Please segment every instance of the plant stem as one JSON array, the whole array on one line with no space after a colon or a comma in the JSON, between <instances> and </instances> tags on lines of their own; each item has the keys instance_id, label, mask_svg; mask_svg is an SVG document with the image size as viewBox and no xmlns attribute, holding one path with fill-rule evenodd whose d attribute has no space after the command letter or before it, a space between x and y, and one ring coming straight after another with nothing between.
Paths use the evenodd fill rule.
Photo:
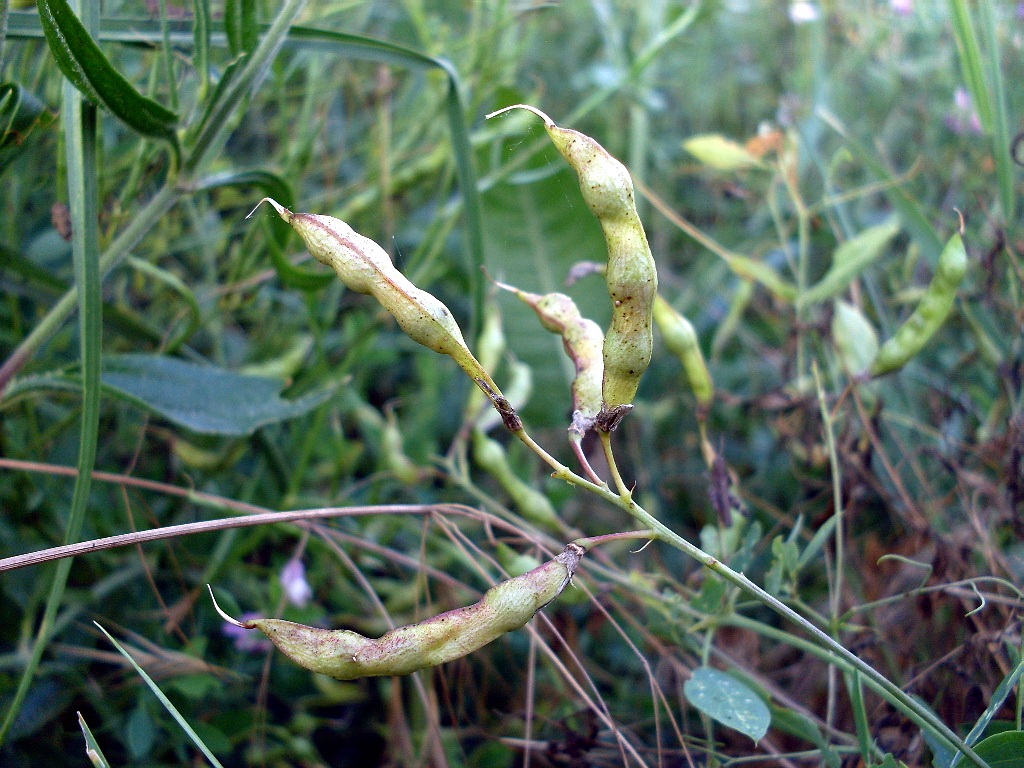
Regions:
<instances>
[{"instance_id":1,"label":"plant stem","mask_svg":"<svg viewBox=\"0 0 1024 768\"><path fill-rule=\"evenodd\" d=\"M524 430L520 429L514 434L555 470L552 476L589 490L610 503L624 510L649 531L652 537L681 551L805 631L817 645L833 656L831 661L851 672L859 672L870 687L901 710L921 728L932 732L966 757L977 768L991 767L961 738L925 706L915 700L887 678L824 631L749 579L677 534L635 502L623 483L611 458L610 435L602 435L602 442L609 442L606 450L620 494L616 494L606 485L597 485L577 475L555 459L534 441Z\"/></svg>"}]
</instances>

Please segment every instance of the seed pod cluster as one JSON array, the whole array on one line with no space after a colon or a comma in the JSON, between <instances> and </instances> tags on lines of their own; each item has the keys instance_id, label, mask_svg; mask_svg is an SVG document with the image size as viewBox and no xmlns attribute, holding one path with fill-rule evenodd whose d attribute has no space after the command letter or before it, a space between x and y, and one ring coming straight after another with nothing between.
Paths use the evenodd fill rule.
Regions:
<instances>
[{"instance_id":1,"label":"seed pod cluster","mask_svg":"<svg viewBox=\"0 0 1024 768\"><path fill-rule=\"evenodd\" d=\"M654 308L654 317L668 350L679 358L698 404L698 418L702 420L706 417L714 398L714 385L695 330L692 324L658 294Z\"/></svg>"},{"instance_id":2,"label":"seed pod cluster","mask_svg":"<svg viewBox=\"0 0 1024 768\"><path fill-rule=\"evenodd\" d=\"M580 438L596 424L602 405L603 355L604 334L596 323L582 316L572 298L562 293L536 294L499 282L498 287L513 293L536 312L544 328L561 336L565 351L575 365L575 374L571 389L574 409L569 430L574 439Z\"/></svg>"},{"instance_id":3,"label":"seed pod cluster","mask_svg":"<svg viewBox=\"0 0 1024 768\"><path fill-rule=\"evenodd\" d=\"M607 288L613 304L612 320L603 344L603 405L596 426L607 431L614 429L630 409L642 375L650 363L653 344L653 308L657 287L656 266L635 206L633 184L627 168L592 138L574 130L559 127L544 113L529 105L515 105L492 113L489 117L517 108L525 109L540 117L551 140L577 174L583 198L601 223L608 250L608 265L605 273Z\"/></svg>"},{"instance_id":4,"label":"seed pod cluster","mask_svg":"<svg viewBox=\"0 0 1024 768\"><path fill-rule=\"evenodd\" d=\"M450 356L477 384L489 398L510 430L517 431L523 428L518 416L486 371L471 353L456 322L449 309L433 295L418 288L395 268L388 255L378 244L354 231L348 224L334 217L305 213L294 213L269 197L259 202L269 202L281 218L292 226L315 258L335 271L348 288L356 292L373 296L396 320L404 332L415 341L437 352Z\"/></svg>"},{"instance_id":5,"label":"seed pod cluster","mask_svg":"<svg viewBox=\"0 0 1024 768\"><path fill-rule=\"evenodd\" d=\"M920 352L945 321L953 306L957 291L966 274L968 263L966 251L961 236L955 233L949 240L941 253L936 272L914 312L881 347L869 370L870 376L880 376L899 369Z\"/></svg>"},{"instance_id":6,"label":"seed pod cluster","mask_svg":"<svg viewBox=\"0 0 1024 768\"><path fill-rule=\"evenodd\" d=\"M418 623L393 629L378 639L372 639L348 630L326 630L277 619L256 619L240 622L218 610L223 618L238 627L263 631L280 651L304 668L342 680L350 680L362 677L403 675L460 658L480 648L506 633L522 627L542 608L562 592L571 579L585 551L579 544L571 543L557 557L522 575L503 582L489 589L478 603L443 613Z\"/></svg>"}]
</instances>

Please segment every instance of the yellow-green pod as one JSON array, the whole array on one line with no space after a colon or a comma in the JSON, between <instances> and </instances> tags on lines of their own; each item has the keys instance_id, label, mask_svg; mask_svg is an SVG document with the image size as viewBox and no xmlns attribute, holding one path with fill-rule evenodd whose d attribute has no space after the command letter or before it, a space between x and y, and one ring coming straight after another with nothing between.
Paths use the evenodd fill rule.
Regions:
<instances>
[{"instance_id":1,"label":"yellow-green pod","mask_svg":"<svg viewBox=\"0 0 1024 768\"><path fill-rule=\"evenodd\" d=\"M217 609L223 618L239 628L261 630L282 653L304 668L342 680L350 680L363 677L403 675L460 658L482 647L508 632L522 627L542 608L557 596L570 581L585 550L579 544L571 543L557 557L522 575L493 586L477 604L446 612L421 622L397 628L376 639L367 638L353 631L320 629L278 619L255 619L239 622Z\"/></svg>"},{"instance_id":2,"label":"yellow-green pod","mask_svg":"<svg viewBox=\"0 0 1024 768\"><path fill-rule=\"evenodd\" d=\"M283 220L290 224L301 237L312 255L327 266L331 267L351 290L373 296L396 320L404 332L415 341L439 353L450 356L484 392L501 415L507 427L514 431L522 428L521 422L488 373L469 350L458 325L448 308L433 295L415 286L395 268L388 255L378 244L354 231L347 223L330 216L305 213L294 213L269 197L259 202L269 202Z\"/></svg>"},{"instance_id":3,"label":"yellow-green pod","mask_svg":"<svg viewBox=\"0 0 1024 768\"><path fill-rule=\"evenodd\" d=\"M549 137L578 175L582 195L602 226L608 250L608 264L605 273L607 287L613 306L612 319L603 344L603 408L598 420L598 427L611 431L631 407L642 375L650 363L653 345L653 306L657 288L656 266L635 206L633 184L627 169L592 138L575 130L559 127L544 113L529 105L516 105L492 113L489 117L516 108L527 109L542 118Z\"/></svg>"},{"instance_id":4,"label":"yellow-green pod","mask_svg":"<svg viewBox=\"0 0 1024 768\"><path fill-rule=\"evenodd\" d=\"M668 350L679 358L698 404L698 418L704 418L714 399L714 385L695 330L689 321L658 294L655 302L654 317Z\"/></svg>"},{"instance_id":5,"label":"yellow-green pod","mask_svg":"<svg viewBox=\"0 0 1024 768\"><path fill-rule=\"evenodd\" d=\"M967 255L961 236L955 233L949 240L941 253L936 272L932 280L911 316L899 327L894 335L882 345L869 370L870 376L879 376L899 369L920 352L945 321L953 307L958 289L967 272L968 262Z\"/></svg>"},{"instance_id":6,"label":"yellow-green pod","mask_svg":"<svg viewBox=\"0 0 1024 768\"><path fill-rule=\"evenodd\" d=\"M574 363L575 374L571 388L574 409L570 431L580 437L594 426L602 406L603 360L604 334L596 323L582 316L571 297L561 293L535 294L498 282L498 286L513 293L536 312L544 328L561 336L566 353Z\"/></svg>"}]
</instances>

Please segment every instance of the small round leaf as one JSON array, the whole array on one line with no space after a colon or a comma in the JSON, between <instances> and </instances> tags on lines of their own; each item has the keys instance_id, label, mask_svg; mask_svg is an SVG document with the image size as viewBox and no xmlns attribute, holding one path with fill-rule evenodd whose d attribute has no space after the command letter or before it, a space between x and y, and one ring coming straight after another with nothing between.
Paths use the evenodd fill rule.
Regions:
<instances>
[{"instance_id":1,"label":"small round leaf","mask_svg":"<svg viewBox=\"0 0 1024 768\"><path fill-rule=\"evenodd\" d=\"M684 693L692 706L713 719L748 736L756 742L764 736L770 723L770 713L766 704L751 687L731 676L714 668L702 667L694 671L692 676L684 685Z\"/></svg>"}]
</instances>

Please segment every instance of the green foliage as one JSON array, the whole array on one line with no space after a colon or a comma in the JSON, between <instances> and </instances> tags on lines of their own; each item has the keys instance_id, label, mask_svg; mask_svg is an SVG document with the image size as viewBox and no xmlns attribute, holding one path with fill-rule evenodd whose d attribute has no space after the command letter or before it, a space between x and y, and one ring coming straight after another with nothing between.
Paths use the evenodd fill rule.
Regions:
<instances>
[{"instance_id":1,"label":"green foliage","mask_svg":"<svg viewBox=\"0 0 1024 768\"><path fill-rule=\"evenodd\" d=\"M228 765L519 765L529 745L531 764L669 764L687 750L696 764L785 758L880 766L973 764L956 752L959 738L992 766L1017 766L1021 752L1019 626L1024 453L1020 176L1010 158L1012 116L1024 111L1024 64L1013 3L871 4L741 2L457 3L228 2L79 4L50 0L8 13L0 87L0 558L137 530L275 510L361 506L329 524L261 525L95 552L0 574L0 765L46 764L55 753L99 765L187 765L207 751ZM499 307L503 340L485 365L554 462L583 472L567 437L573 364L527 305L491 292L481 271L529 292L568 292L583 314L607 330L612 310L599 275L564 284L577 262L605 260L606 247L574 176L535 121L482 115L521 101L596 139L631 170L664 301L689 320L714 382L714 398L700 408L670 348L658 340L631 413L612 437L620 489L593 434L578 449L607 489L568 483L528 445L505 433L457 366L411 341L373 299L346 290L273 215L246 216L264 195L289 208L339 217L381 245L400 272L445 303L481 362L483 319ZM608 541L587 558L560 599L526 629L419 677L341 682L313 675L228 634L202 592L212 581L233 616L247 611L374 636L475 601L488 587L549 558L571 539L634 528L627 497L667 531L652 545ZM870 382L860 376L926 297L942 251L959 225L967 273L901 371ZM284 567L301 561L312 599L290 602ZM720 563L695 565L679 544L699 541ZM823 630L824 639L768 608L775 601ZM795 24L788 8L817 6L821 19ZM125 657L91 627L94 617L120 640ZM836 648L876 668L888 689Z\"/></svg>"}]
</instances>

